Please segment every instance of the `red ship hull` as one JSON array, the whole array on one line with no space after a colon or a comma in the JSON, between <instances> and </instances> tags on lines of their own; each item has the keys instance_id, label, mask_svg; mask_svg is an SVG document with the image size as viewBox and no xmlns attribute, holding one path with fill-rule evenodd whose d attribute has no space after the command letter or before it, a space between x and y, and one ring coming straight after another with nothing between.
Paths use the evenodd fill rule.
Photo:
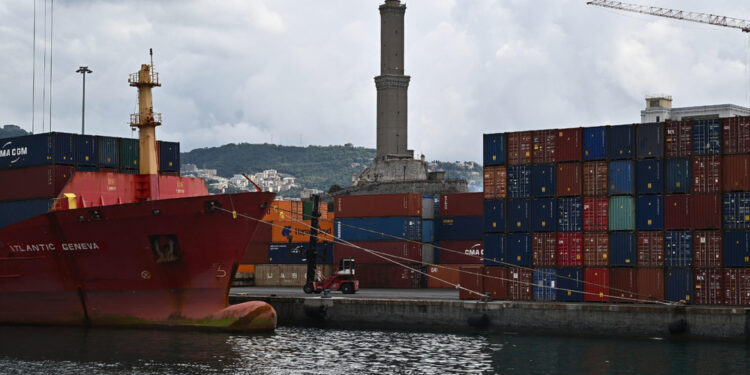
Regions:
<instances>
[{"instance_id":1,"label":"red ship hull","mask_svg":"<svg viewBox=\"0 0 750 375\"><path fill-rule=\"evenodd\" d=\"M0 229L0 323L124 325L136 324L177 326L198 325L233 328L238 318L248 320L247 313L275 320L275 315L263 308L259 312L252 306L228 308L227 296L232 276L257 226L257 221L243 217L260 218L275 195L268 193L244 193L158 200L135 203L54 211ZM244 215L234 216L231 210Z\"/></svg>"}]
</instances>

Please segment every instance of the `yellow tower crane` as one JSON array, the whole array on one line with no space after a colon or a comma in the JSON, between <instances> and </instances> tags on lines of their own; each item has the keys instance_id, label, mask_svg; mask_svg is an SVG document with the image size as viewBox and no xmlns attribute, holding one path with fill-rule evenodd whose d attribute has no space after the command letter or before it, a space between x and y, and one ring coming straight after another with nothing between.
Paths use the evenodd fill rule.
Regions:
<instances>
[{"instance_id":1,"label":"yellow tower crane","mask_svg":"<svg viewBox=\"0 0 750 375\"><path fill-rule=\"evenodd\" d=\"M155 127L161 125L161 113L155 113L153 110L151 87L160 87L159 76L154 70L153 65L153 54L151 48L149 51L151 59L150 64L142 64L140 70L136 73L131 74L128 80L130 86L137 87L138 91L138 96L139 112L130 115L130 126L139 129L139 142L140 174L145 175L156 175L158 171L156 148L156 142Z\"/></svg>"}]
</instances>

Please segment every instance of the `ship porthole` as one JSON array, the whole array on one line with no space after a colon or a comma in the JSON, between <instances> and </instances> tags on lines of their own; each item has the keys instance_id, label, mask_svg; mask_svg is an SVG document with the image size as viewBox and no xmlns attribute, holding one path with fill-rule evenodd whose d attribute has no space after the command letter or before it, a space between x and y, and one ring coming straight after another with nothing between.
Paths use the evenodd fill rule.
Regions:
<instances>
[{"instance_id":1,"label":"ship porthole","mask_svg":"<svg viewBox=\"0 0 750 375\"><path fill-rule=\"evenodd\" d=\"M144 271L141 272L141 277L146 280L151 278L151 275L149 271L144 270Z\"/></svg>"}]
</instances>

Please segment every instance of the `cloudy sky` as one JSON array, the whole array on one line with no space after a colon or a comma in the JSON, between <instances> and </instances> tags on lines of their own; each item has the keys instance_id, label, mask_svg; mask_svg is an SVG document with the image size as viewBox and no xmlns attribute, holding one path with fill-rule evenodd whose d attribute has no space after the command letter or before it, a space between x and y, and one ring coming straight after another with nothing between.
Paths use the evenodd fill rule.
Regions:
<instances>
[{"instance_id":1,"label":"cloudy sky","mask_svg":"<svg viewBox=\"0 0 750 375\"><path fill-rule=\"evenodd\" d=\"M183 150L240 142L294 145L352 144L375 147L375 77L379 72L379 0L175 0L153 1L98 0L54 1L53 36L46 41L52 45L52 90L45 89L47 107L52 99L52 129L58 131L80 132L81 76L74 71L83 64L95 72L87 78L86 133L129 137L128 115L136 110L136 90L127 85L127 76L148 61L148 48L154 48L154 63L164 85L154 91L155 110L163 113L164 125L157 130L160 139L181 141ZM584 0L407 0L405 70L412 78L409 90L409 147L431 159L481 161L482 133L505 131L639 122L646 94L671 93L675 106L729 103L748 105L748 36L737 30L626 13L586 5ZM42 131L42 88L45 75L43 71L45 0L9 0L0 2L0 124L17 124L31 131L34 2L37 8L36 99L35 132ZM750 19L750 3L733 0L631 0L646 5L655 5ZM45 106L44 129L50 128L49 111Z\"/></svg>"}]
</instances>

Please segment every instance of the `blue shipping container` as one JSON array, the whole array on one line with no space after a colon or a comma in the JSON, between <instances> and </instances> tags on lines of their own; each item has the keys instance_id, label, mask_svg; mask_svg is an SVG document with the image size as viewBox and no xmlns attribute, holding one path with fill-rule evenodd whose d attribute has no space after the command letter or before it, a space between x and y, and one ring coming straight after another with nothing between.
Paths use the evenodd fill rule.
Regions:
<instances>
[{"instance_id":1,"label":"blue shipping container","mask_svg":"<svg viewBox=\"0 0 750 375\"><path fill-rule=\"evenodd\" d=\"M371 217L369 218L343 218L335 220L335 228L336 236L345 241L392 241L396 239L392 237L403 238L410 240L421 240L421 217Z\"/></svg>"},{"instance_id":2,"label":"blue shipping container","mask_svg":"<svg viewBox=\"0 0 750 375\"><path fill-rule=\"evenodd\" d=\"M664 262L666 266L673 267L688 267L692 265L693 243L692 233L689 231L669 231L665 233L664 240Z\"/></svg>"},{"instance_id":3,"label":"blue shipping container","mask_svg":"<svg viewBox=\"0 0 750 375\"><path fill-rule=\"evenodd\" d=\"M677 302L682 301L686 303L691 303L693 299L693 273L691 269L685 268L667 268L665 274L665 279L666 297L667 301Z\"/></svg>"},{"instance_id":4,"label":"blue shipping container","mask_svg":"<svg viewBox=\"0 0 750 375\"><path fill-rule=\"evenodd\" d=\"M741 229L750 228L750 193L746 192L735 192L733 193L725 193L723 196L723 223L725 229Z\"/></svg>"},{"instance_id":5,"label":"blue shipping container","mask_svg":"<svg viewBox=\"0 0 750 375\"><path fill-rule=\"evenodd\" d=\"M303 243L273 243L269 245L268 256L270 264L307 264L307 251L309 248L309 242ZM316 247L317 255L316 259L318 264L333 264L333 244L329 242L327 243L318 243Z\"/></svg>"},{"instance_id":6,"label":"blue shipping container","mask_svg":"<svg viewBox=\"0 0 750 375\"><path fill-rule=\"evenodd\" d=\"M61 164L60 165L75 165L75 135L66 133L44 133L42 134L30 135L17 137L5 138L0 145L0 169L23 168L34 166Z\"/></svg>"},{"instance_id":7,"label":"blue shipping container","mask_svg":"<svg viewBox=\"0 0 750 375\"><path fill-rule=\"evenodd\" d=\"M484 230L486 233L499 232L505 232L506 228L505 215L505 200L501 200L484 200Z\"/></svg>"},{"instance_id":8,"label":"blue shipping container","mask_svg":"<svg viewBox=\"0 0 750 375\"><path fill-rule=\"evenodd\" d=\"M532 166L531 191L531 197L554 197L556 188L556 167L552 164L541 164Z\"/></svg>"},{"instance_id":9,"label":"blue shipping container","mask_svg":"<svg viewBox=\"0 0 750 375\"><path fill-rule=\"evenodd\" d=\"M507 235L507 262L513 265L524 266L530 267L532 263L531 235L527 233L515 233Z\"/></svg>"},{"instance_id":10,"label":"blue shipping container","mask_svg":"<svg viewBox=\"0 0 750 375\"><path fill-rule=\"evenodd\" d=\"M750 232L744 231L725 231L723 238L723 265L726 267L750 267Z\"/></svg>"},{"instance_id":11,"label":"blue shipping container","mask_svg":"<svg viewBox=\"0 0 750 375\"><path fill-rule=\"evenodd\" d=\"M504 133L497 133L493 134L484 134L484 166L499 165L504 165L506 161L506 137Z\"/></svg>"},{"instance_id":12,"label":"blue shipping container","mask_svg":"<svg viewBox=\"0 0 750 375\"><path fill-rule=\"evenodd\" d=\"M556 205L554 199L548 198L550 199L536 199L532 200L531 232L552 232L556 231L557 222L556 219Z\"/></svg>"},{"instance_id":13,"label":"blue shipping container","mask_svg":"<svg viewBox=\"0 0 750 375\"><path fill-rule=\"evenodd\" d=\"M119 138L98 136L97 138L98 158L99 167L104 168L119 168L119 155L120 153Z\"/></svg>"},{"instance_id":14,"label":"blue shipping container","mask_svg":"<svg viewBox=\"0 0 750 375\"><path fill-rule=\"evenodd\" d=\"M568 197L564 198L558 198L557 203L558 215L557 230L563 232L578 232L582 231L583 223L583 207L582 198L578 197Z\"/></svg>"},{"instance_id":15,"label":"blue shipping container","mask_svg":"<svg viewBox=\"0 0 750 375\"><path fill-rule=\"evenodd\" d=\"M96 136L82 135L77 135L76 146L76 163L79 167L81 166L96 167L98 164L98 159L97 140Z\"/></svg>"},{"instance_id":16,"label":"blue shipping container","mask_svg":"<svg viewBox=\"0 0 750 375\"><path fill-rule=\"evenodd\" d=\"M507 194L508 198L526 198L530 197L531 183L531 168L528 166L511 166L507 168Z\"/></svg>"},{"instance_id":17,"label":"blue shipping container","mask_svg":"<svg viewBox=\"0 0 750 375\"><path fill-rule=\"evenodd\" d=\"M490 266L498 266L505 265L506 255L506 238L505 234L497 233L489 233L484 235L484 264Z\"/></svg>"},{"instance_id":18,"label":"blue shipping container","mask_svg":"<svg viewBox=\"0 0 750 375\"><path fill-rule=\"evenodd\" d=\"M665 191L668 193L689 193L691 189L691 164L689 158L678 158L674 159L667 159L665 169L666 179Z\"/></svg>"},{"instance_id":19,"label":"blue shipping container","mask_svg":"<svg viewBox=\"0 0 750 375\"><path fill-rule=\"evenodd\" d=\"M561 268L557 270L557 280L556 301L575 302L583 302L583 268Z\"/></svg>"},{"instance_id":20,"label":"blue shipping container","mask_svg":"<svg viewBox=\"0 0 750 375\"><path fill-rule=\"evenodd\" d=\"M484 216L458 216L456 217L441 217L437 219L437 226L435 232L435 241L452 241L475 240L481 240L484 235L483 227L484 227Z\"/></svg>"},{"instance_id":21,"label":"blue shipping container","mask_svg":"<svg viewBox=\"0 0 750 375\"><path fill-rule=\"evenodd\" d=\"M422 228L421 241L427 243L431 243L435 242L434 220L427 220L423 219L421 226Z\"/></svg>"},{"instance_id":22,"label":"blue shipping container","mask_svg":"<svg viewBox=\"0 0 750 375\"><path fill-rule=\"evenodd\" d=\"M636 190L638 194L664 194L664 183L663 160L650 159L648 160L641 160L636 162L636 182L637 188Z\"/></svg>"},{"instance_id":23,"label":"blue shipping container","mask_svg":"<svg viewBox=\"0 0 750 375\"><path fill-rule=\"evenodd\" d=\"M507 201L507 222L508 232L529 232L530 230L531 213L529 200L519 199L512 199Z\"/></svg>"},{"instance_id":24,"label":"blue shipping container","mask_svg":"<svg viewBox=\"0 0 750 375\"><path fill-rule=\"evenodd\" d=\"M636 262L636 246L635 235L630 232L610 232L609 237L610 254L609 257L611 266L635 266Z\"/></svg>"},{"instance_id":25,"label":"blue shipping container","mask_svg":"<svg viewBox=\"0 0 750 375\"><path fill-rule=\"evenodd\" d=\"M636 213L636 229L641 231L664 230L664 205L663 196L651 195L641 196L637 198Z\"/></svg>"},{"instance_id":26,"label":"blue shipping container","mask_svg":"<svg viewBox=\"0 0 750 375\"><path fill-rule=\"evenodd\" d=\"M36 200L30 200L3 202L0 202L0 228L8 226L22 221L48 212L54 204L54 199L38 199Z\"/></svg>"},{"instance_id":27,"label":"blue shipping container","mask_svg":"<svg viewBox=\"0 0 750 375\"><path fill-rule=\"evenodd\" d=\"M706 155L721 154L721 125L719 119L713 119L711 120L697 120L693 121L693 155Z\"/></svg>"},{"instance_id":28,"label":"blue shipping container","mask_svg":"<svg viewBox=\"0 0 750 375\"><path fill-rule=\"evenodd\" d=\"M618 126L611 126L608 130L608 155L610 159L632 159L635 154L633 125L620 125Z\"/></svg>"},{"instance_id":29,"label":"blue shipping container","mask_svg":"<svg viewBox=\"0 0 750 375\"><path fill-rule=\"evenodd\" d=\"M556 292L556 269L545 268L543 269L534 269L533 274L533 299L537 301L551 301L555 300Z\"/></svg>"},{"instance_id":30,"label":"blue shipping container","mask_svg":"<svg viewBox=\"0 0 750 375\"><path fill-rule=\"evenodd\" d=\"M160 147L160 151L159 155L160 159L160 171L171 172L179 172L180 168L180 148L179 143L175 142L169 142L161 141L159 147Z\"/></svg>"},{"instance_id":31,"label":"blue shipping container","mask_svg":"<svg viewBox=\"0 0 750 375\"><path fill-rule=\"evenodd\" d=\"M633 161L614 161L609 164L608 174L609 188L609 194L613 195L622 194L634 194L634 178Z\"/></svg>"},{"instance_id":32,"label":"blue shipping container","mask_svg":"<svg viewBox=\"0 0 750 375\"><path fill-rule=\"evenodd\" d=\"M637 158L641 159L650 158L661 158L663 155L664 144L663 139L663 130L662 123L644 123L636 125L636 137L637 143L636 152Z\"/></svg>"},{"instance_id":33,"label":"blue shipping container","mask_svg":"<svg viewBox=\"0 0 750 375\"><path fill-rule=\"evenodd\" d=\"M606 142L607 138L607 127L601 126L603 127L584 128L583 132L584 160L596 160L605 159L607 154Z\"/></svg>"}]
</instances>

